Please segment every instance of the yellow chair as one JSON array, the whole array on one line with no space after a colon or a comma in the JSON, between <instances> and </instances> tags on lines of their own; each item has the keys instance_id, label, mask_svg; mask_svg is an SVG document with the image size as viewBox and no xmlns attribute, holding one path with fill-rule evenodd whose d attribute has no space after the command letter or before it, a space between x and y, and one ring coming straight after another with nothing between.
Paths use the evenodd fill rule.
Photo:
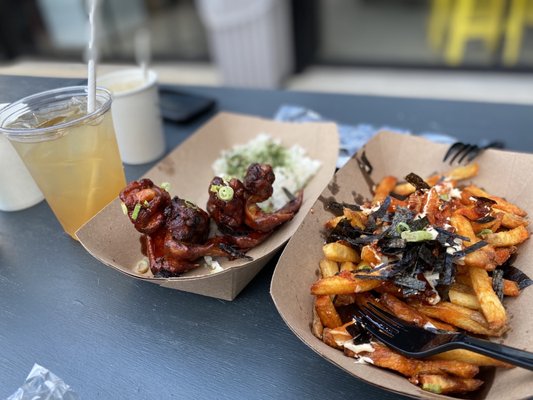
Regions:
<instances>
[{"instance_id":1,"label":"yellow chair","mask_svg":"<svg viewBox=\"0 0 533 400\"><path fill-rule=\"evenodd\" d=\"M524 30L527 26L533 26L533 2L530 0L511 0L509 11L509 15L506 22L505 31L505 42L503 52L503 61L505 65L512 66L516 64L519 58Z\"/></svg>"},{"instance_id":2,"label":"yellow chair","mask_svg":"<svg viewBox=\"0 0 533 400\"><path fill-rule=\"evenodd\" d=\"M440 50L444 42L448 28L452 7L453 0L432 0L430 6L430 13L428 25L428 41L431 47L435 50Z\"/></svg>"},{"instance_id":3,"label":"yellow chair","mask_svg":"<svg viewBox=\"0 0 533 400\"><path fill-rule=\"evenodd\" d=\"M501 33L505 10L505 0L432 0L428 36L429 43L436 49L441 47L447 34L447 41L444 53L446 63L450 65L459 65L463 60L467 42L473 39L483 40L489 51L493 52L497 49Z\"/></svg>"}]
</instances>

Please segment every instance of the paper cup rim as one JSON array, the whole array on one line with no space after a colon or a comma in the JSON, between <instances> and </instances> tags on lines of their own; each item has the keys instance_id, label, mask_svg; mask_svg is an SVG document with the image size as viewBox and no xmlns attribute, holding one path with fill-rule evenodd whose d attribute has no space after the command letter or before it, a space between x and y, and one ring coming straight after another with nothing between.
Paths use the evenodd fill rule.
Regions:
<instances>
[{"instance_id":1,"label":"paper cup rim","mask_svg":"<svg viewBox=\"0 0 533 400\"><path fill-rule=\"evenodd\" d=\"M158 76L156 72L152 69L148 69L148 81L139 86L124 91L116 92L106 86L106 82L115 82L126 81L130 77L138 77L142 78L142 70L139 68L131 68L127 69L122 69L105 74L97 78L97 85L107 88L111 92L114 99L124 98L147 90L156 85Z\"/></svg>"}]
</instances>

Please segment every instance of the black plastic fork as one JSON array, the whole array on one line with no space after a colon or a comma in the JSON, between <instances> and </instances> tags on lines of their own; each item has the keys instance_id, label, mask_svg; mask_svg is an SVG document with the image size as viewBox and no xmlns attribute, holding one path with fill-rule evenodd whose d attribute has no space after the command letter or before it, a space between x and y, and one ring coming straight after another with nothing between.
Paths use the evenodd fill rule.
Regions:
<instances>
[{"instance_id":1,"label":"black plastic fork","mask_svg":"<svg viewBox=\"0 0 533 400\"><path fill-rule=\"evenodd\" d=\"M361 325L379 341L392 348L404 355L414 358L422 358L454 349L466 349L515 365L528 369L533 371L533 353L469 336L464 333L450 332L430 327L426 329L405 322L401 320L371 303L366 306L360 306L354 315L355 321Z\"/></svg>"},{"instance_id":2,"label":"black plastic fork","mask_svg":"<svg viewBox=\"0 0 533 400\"><path fill-rule=\"evenodd\" d=\"M450 165L457 161L458 165L464 161L467 163L471 162L474 158L478 156L483 150L491 148L499 149L503 149L506 145L501 141L494 141L486 143L478 144L477 145L460 142L456 142L449 147L443 159L443 163L449 160Z\"/></svg>"}]
</instances>

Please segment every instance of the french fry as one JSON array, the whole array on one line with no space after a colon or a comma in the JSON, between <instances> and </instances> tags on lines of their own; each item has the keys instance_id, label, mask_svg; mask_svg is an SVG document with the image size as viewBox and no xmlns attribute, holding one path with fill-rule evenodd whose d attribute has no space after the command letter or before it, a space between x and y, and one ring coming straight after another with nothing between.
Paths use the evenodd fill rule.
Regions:
<instances>
[{"instance_id":1,"label":"french fry","mask_svg":"<svg viewBox=\"0 0 533 400\"><path fill-rule=\"evenodd\" d=\"M345 218L344 216L338 216L328 220L325 224L325 228L328 230L331 230L335 228L339 222Z\"/></svg>"},{"instance_id":2,"label":"french fry","mask_svg":"<svg viewBox=\"0 0 533 400\"><path fill-rule=\"evenodd\" d=\"M464 166L459 166L451 170L444 174L448 179L455 180L462 180L469 179L474 177L478 175L479 169L479 165L476 163L472 163Z\"/></svg>"},{"instance_id":3,"label":"french fry","mask_svg":"<svg viewBox=\"0 0 533 400\"><path fill-rule=\"evenodd\" d=\"M498 332L490 330L487 322L484 317L480 312L456 305L448 302L441 301L435 305L430 306L417 302L410 303L415 309L430 317L438 319L454 326L456 326L472 333L490 336L500 336L503 332Z\"/></svg>"},{"instance_id":4,"label":"french fry","mask_svg":"<svg viewBox=\"0 0 533 400\"><path fill-rule=\"evenodd\" d=\"M311 287L311 294L316 295L329 295L348 294L365 292L373 289L382 284L382 281L377 279L363 279L354 277L352 273L346 271L340 273L337 275L321 279L315 282Z\"/></svg>"},{"instance_id":5,"label":"french fry","mask_svg":"<svg viewBox=\"0 0 533 400\"><path fill-rule=\"evenodd\" d=\"M329 328L335 328L343 324L332 302L330 297L325 295L321 295L316 297L315 302L315 308L318 315L323 326Z\"/></svg>"},{"instance_id":6,"label":"french fry","mask_svg":"<svg viewBox=\"0 0 533 400\"><path fill-rule=\"evenodd\" d=\"M380 264L381 262L381 258L374 248L370 245L366 245L362 247L361 252L361 261L368 265L374 267Z\"/></svg>"},{"instance_id":7,"label":"french fry","mask_svg":"<svg viewBox=\"0 0 533 400\"><path fill-rule=\"evenodd\" d=\"M405 376L410 377L417 376L421 374L438 374L447 373L456 376L466 378L471 378L477 374L480 369L476 366L468 363L457 361L439 361L411 359L399 354L383 345L378 343L371 343L375 351L362 353L363 356L371 359L374 365L393 370L398 372Z\"/></svg>"},{"instance_id":8,"label":"french fry","mask_svg":"<svg viewBox=\"0 0 533 400\"><path fill-rule=\"evenodd\" d=\"M407 196L415 192L416 188L411 184L407 182L405 182L396 185L393 191L397 194L403 196Z\"/></svg>"},{"instance_id":9,"label":"french fry","mask_svg":"<svg viewBox=\"0 0 533 400\"><path fill-rule=\"evenodd\" d=\"M343 325L333 329L327 328L324 329L323 338L324 343L330 346L338 349L342 349L344 343L352 339L352 337L346 329L346 327L353 324L353 322L350 322Z\"/></svg>"},{"instance_id":10,"label":"french fry","mask_svg":"<svg viewBox=\"0 0 533 400\"><path fill-rule=\"evenodd\" d=\"M471 221L471 225L473 230L476 235L480 233L480 232L484 230L489 229L493 232L496 232L500 227L502 223L503 218L503 214L501 213L495 213L497 214L493 217L495 218L493 221L485 223L480 223L473 221Z\"/></svg>"},{"instance_id":11,"label":"french fry","mask_svg":"<svg viewBox=\"0 0 533 400\"><path fill-rule=\"evenodd\" d=\"M485 191L478 187L474 185L468 185L464 190L471 193L472 195L480 197L485 197L491 199L497 203L492 207L498 209L517 215L517 216L524 217L528 214L519 207L515 205L500 197L495 196L491 195Z\"/></svg>"},{"instance_id":12,"label":"french fry","mask_svg":"<svg viewBox=\"0 0 533 400\"><path fill-rule=\"evenodd\" d=\"M395 187L397 182L397 178L392 176L386 176L380 181L376 187L374 192L374 196L372 202L373 205L383 202L385 199Z\"/></svg>"},{"instance_id":13,"label":"french fry","mask_svg":"<svg viewBox=\"0 0 533 400\"><path fill-rule=\"evenodd\" d=\"M488 270L493 270L497 266L496 261L496 254L494 248L490 246L485 246L480 249L466 255L464 261L467 266L478 268L484 268ZM481 241L476 236L473 230L472 226L467 218L460 214L454 213L450 219L450 224L455 228L457 233L462 236L468 237L470 240L467 247Z\"/></svg>"},{"instance_id":14,"label":"french fry","mask_svg":"<svg viewBox=\"0 0 533 400\"><path fill-rule=\"evenodd\" d=\"M512 213L501 210L499 210L499 212L502 216L502 223L501 221L502 226L503 226L507 228L515 228L519 226L527 226L528 224L528 220L520 216L516 215Z\"/></svg>"},{"instance_id":15,"label":"french fry","mask_svg":"<svg viewBox=\"0 0 533 400\"><path fill-rule=\"evenodd\" d=\"M473 290L475 292L480 305L481 310L487 321L491 329L496 330L500 329L506 324L507 318L505 309L492 287L492 285L486 270L477 268L471 268L469 272Z\"/></svg>"},{"instance_id":16,"label":"french fry","mask_svg":"<svg viewBox=\"0 0 533 400\"><path fill-rule=\"evenodd\" d=\"M439 394L458 393L470 392L478 389L483 383L481 380L468 378L459 378L436 374L425 374L410 380L412 383L419 384L422 388L424 390Z\"/></svg>"},{"instance_id":17,"label":"french fry","mask_svg":"<svg viewBox=\"0 0 533 400\"><path fill-rule=\"evenodd\" d=\"M356 269L357 267L357 265L350 261L344 261L346 262L342 262L340 266L340 271L352 271Z\"/></svg>"},{"instance_id":18,"label":"french fry","mask_svg":"<svg viewBox=\"0 0 533 400\"><path fill-rule=\"evenodd\" d=\"M337 262L325 258L320 261L319 265L322 279L323 278L325 278L336 275L339 271L339 267L337 263Z\"/></svg>"},{"instance_id":19,"label":"french fry","mask_svg":"<svg viewBox=\"0 0 533 400\"><path fill-rule=\"evenodd\" d=\"M435 186L443 176L448 178L453 181L460 180L468 179L473 177L477 175L479 170L479 166L476 162L471 164L457 167L447 172L443 175L437 174L432 175L424 180L431 186ZM397 194L404 196L407 196L415 192L415 187L409 183L405 182L403 183L397 184L393 191Z\"/></svg>"},{"instance_id":20,"label":"french fry","mask_svg":"<svg viewBox=\"0 0 533 400\"><path fill-rule=\"evenodd\" d=\"M430 359L435 360L453 360L465 362L475 365L480 366L492 366L497 367L512 368L512 365L499 360L494 359L471 351L463 349L455 349L446 352L437 354L430 357Z\"/></svg>"},{"instance_id":21,"label":"french fry","mask_svg":"<svg viewBox=\"0 0 533 400\"><path fill-rule=\"evenodd\" d=\"M503 292L505 296L509 296L514 297L518 296L520 294L520 290L516 282L510 280L504 279L503 282ZM456 282L466 285L471 286L471 282L469 274L459 274L455 276ZM491 282L492 286L492 278L489 278Z\"/></svg>"},{"instance_id":22,"label":"french fry","mask_svg":"<svg viewBox=\"0 0 533 400\"><path fill-rule=\"evenodd\" d=\"M420 327L424 327L430 324L439 329L453 331L454 329L451 325L438 321L434 320L419 312L389 293L384 293L381 297L381 302L397 317L407 322L412 323Z\"/></svg>"},{"instance_id":23,"label":"french fry","mask_svg":"<svg viewBox=\"0 0 533 400\"><path fill-rule=\"evenodd\" d=\"M517 245L523 242L529 238L529 234L527 230L524 226L520 225L513 229L506 231L502 231L485 235L481 237L490 244L495 247L508 247Z\"/></svg>"},{"instance_id":24,"label":"french fry","mask_svg":"<svg viewBox=\"0 0 533 400\"><path fill-rule=\"evenodd\" d=\"M343 213L344 217L348 219L353 227L356 227L363 230L366 226L368 220L368 216L367 216L360 211L356 211L345 207L343 210Z\"/></svg>"},{"instance_id":25,"label":"french fry","mask_svg":"<svg viewBox=\"0 0 533 400\"><path fill-rule=\"evenodd\" d=\"M328 243L323 246L323 252L325 257L330 260L340 262L350 261L356 263L360 261L360 256L356 250L346 245L339 242L331 242L333 243Z\"/></svg>"},{"instance_id":26,"label":"french fry","mask_svg":"<svg viewBox=\"0 0 533 400\"><path fill-rule=\"evenodd\" d=\"M479 302L473 290L470 286L463 285L456 283L449 288L448 295L451 303L464 307L475 310L479 310L480 306Z\"/></svg>"}]
</instances>

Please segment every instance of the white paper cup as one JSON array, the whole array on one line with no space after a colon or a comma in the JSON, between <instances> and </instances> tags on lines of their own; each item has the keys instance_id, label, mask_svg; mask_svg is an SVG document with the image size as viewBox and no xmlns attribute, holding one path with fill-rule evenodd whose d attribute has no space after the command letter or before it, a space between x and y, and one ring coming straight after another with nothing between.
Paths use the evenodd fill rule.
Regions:
<instances>
[{"instance_id":1,"label":"white paper cup","mask_svg":"<svg viewBox=\"0 0 533 400\"><path fill-rule=\"evenodd\" d=\"M4 135L0 133L0 211L16 211L31 207L44 199L44 197L26 167L9 141Z\"/></svg>"},{"instance_id":2,"label":"white paper cup","mask_svg":"<svg viewBox=\"0 0 533 400\"><path fill-rule=\"evenodd\" d=\"M113 93L112 114L117 139L122 161L127 164L144 164L155 160L162 156L165 150L165 140L160 112L156 73L152 70L148 70L148 80L144 81L141 68L116 71L98 78L97 85L108 89Z\"/></svg>"}]
</instances>

